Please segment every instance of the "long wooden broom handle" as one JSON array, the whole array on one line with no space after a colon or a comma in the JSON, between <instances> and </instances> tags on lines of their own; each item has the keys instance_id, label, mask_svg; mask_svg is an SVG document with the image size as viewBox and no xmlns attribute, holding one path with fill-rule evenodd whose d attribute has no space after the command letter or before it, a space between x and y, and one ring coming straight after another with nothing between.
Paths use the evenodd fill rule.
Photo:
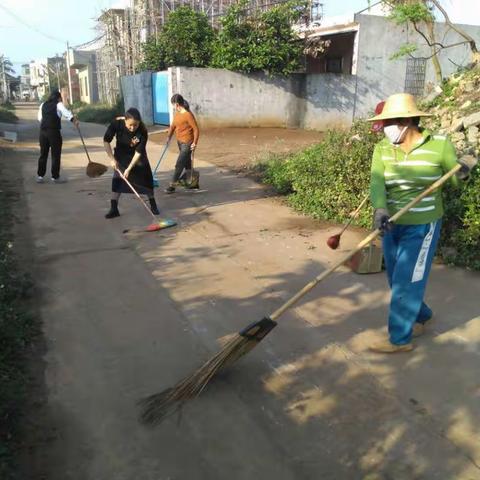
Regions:
<instances>
[{"instance_id":1,"label":"long wooden broom handle","mask_svg":"<svg viewBox=\"0 0 480 480\"><path fill-rule=\"evenodd\" d=\"M81 141L85 150L87 157L89 163L92 163L86 146L79 126L75 127L77 128L79 135L81 139Z\"/></svg>"},{"instance_id":2,"label":"long wooden broom handle","mask_svg":"<svg viewBox=\"0 0 480 480\"><path fill-rule=\"evenodd\" d=\"M156 173L164 156L167 151L169 146L170 140L167 140L167 141L162 152L160 157L153 172L154 177Z\"/></svg>"},{"instance_id":3,"label":"long wooden broom handle","mask_svg":"<svg viewBox=\"0 0 480 480\"><path fill-rule=\"evenodd\" d=\"M288 309L303 297L319 283L356 254L381 234L381 230L377 229L372 232L354 248L354 250L344 256L326 271L319 275L310 282L289 300L269 316L272 320L276 320ZM441 186L463 167L458 164L428 188L391 217L389 221L393 223L421 201L424 198L429 195L435 190Z\"/></svg>"},{"instance_id":4,"label":"long wooden broom handle","mask_svg":"<svg viewBox=\"0 0 480 480\"><path fill-rule=\"evenodd\" d=\"M194 183L193 182L194 174L194 160L195 150L192 150L191 153L191 167L190 184Z\"/></svg>"},{"instance_id":5,"label":"long wooden broom handle","mask_svg":"<svg viewBox=\"0 0 480 480\"><path fill-rule=\"evenodd\" d=\"M140 201L144 207L148 212L154 219L156 221L158 220L148 207L146 203L144 201L140 196L133 186L128 180L122 172L118 168L114 168L120 176L127 184L131 190Z\"/></svg>"},{"instance_id":6,"label":"long wooden broom handle","mask_svg":"<svg viewBox=\"0 0 480 480\"><path fill-rule=\"evenodd\" d=\"M350 225L355 218L356 218L358 214L365 204L369 198L369 194L367 194L362 201L355 211L353 213L350 218L343 227L339 234L337 235L342 235Z\"/></svg>"}]
</instances>

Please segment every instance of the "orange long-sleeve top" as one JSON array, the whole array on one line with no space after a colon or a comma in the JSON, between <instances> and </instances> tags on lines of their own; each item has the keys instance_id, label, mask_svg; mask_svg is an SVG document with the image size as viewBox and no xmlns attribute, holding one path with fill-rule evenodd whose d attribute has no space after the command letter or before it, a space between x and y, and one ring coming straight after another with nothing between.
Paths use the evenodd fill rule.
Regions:
<instances>
[{"instance_id":1,"label":"orange long-sleeve top","mask_svg":"<svg viewBox=\"0 0 480 480\"><path fill-rule=\"evenodd\" d=\"M175 132L178 141L182 143L193 143L197 144L199 137L199 129L196 120L194 116L191 112L185 111L187 112L179 112L175 114L173 121L169 129L168 134L169 139Z\"/></svg>"}]
</instances>

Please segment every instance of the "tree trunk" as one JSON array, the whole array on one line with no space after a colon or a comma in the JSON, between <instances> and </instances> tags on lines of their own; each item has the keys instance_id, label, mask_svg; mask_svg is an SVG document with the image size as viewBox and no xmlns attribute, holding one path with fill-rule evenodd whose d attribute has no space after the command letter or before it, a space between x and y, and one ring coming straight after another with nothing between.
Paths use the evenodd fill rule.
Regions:
<instances>
[{"instance_id":1,"label":"tree trunk","mask_svg":"<svg viewBox=\"0 0 480 480\"><path fill-rule=\"evenodd\" d=\"M463 38L469 43L470 48L472 52L472 62L476 64L480 63L480 53L478 50L475 40L469 35L461 29L454 25L449 18L448 14L445 10L441 5L438 0L430 0L435 7L441 12L444 17L446 24L455 31Z\"/></svg>"},{"instance_id":2,"label":"tree trunk","mask_svg":"<svg viewBox=\"0 0 480 480\"><path fill-rule=\"evenodd\" d=\"M431 49L433 55L431 59L434 67L436 79L438 84L442 84L443 78L442 71L439 59L436 51L435 42L436 44L434 22L426 22L429 40L432 46Z\"/></svg>"}]
</instances>

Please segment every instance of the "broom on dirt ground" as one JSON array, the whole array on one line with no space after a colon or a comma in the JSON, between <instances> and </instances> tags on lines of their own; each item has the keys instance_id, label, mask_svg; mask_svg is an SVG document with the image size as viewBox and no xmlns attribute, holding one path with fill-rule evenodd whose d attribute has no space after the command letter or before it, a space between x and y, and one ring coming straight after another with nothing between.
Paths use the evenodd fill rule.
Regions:
<instances>
[{"instance_id":1,"label":"broom on dirt ground","mask_svg":"<svg viewBox=\"0 0 480 480\"><path fill-rule=\"evenodd\" d=\"M302 298L318 284L382 233L381 229L375 229L349 253L345 255L331 267L316 277L290 299L270 315L257 322L252 323L229 339L221 350L196 371L171 388L138 401L141 408L140 421L145 424L153 426L159 424L163 419L179 410L186 402L198 396L217 373L225 367L232 364L255 347L277 324L276 320L286 311ZM390 218L390 222L394 222L431 193L442 185L463 167L459 164L442 177Z\"/></svg>"},{"instance_id":2,"label":"broom on dirt ground","mask_svg":"<svg viewBox=\"0 0 480 480\"><path fill-rule=\"evenodd\" d=\"M108 169L106 165L91 161L88 151L81 132L80 127L76 126L82 143L88 160L88 163L86 169L86 173L88 177L93 178L97 178L104 174Z\"/></svg>"},{"instance_id":3,"label":"broom on dirt ground","mask_svg":"<svg viewBox=\"0 0 480 480\"><path fill-rule=\"evenodd\" d=\"M144 207L153 218L154 222L146 227L143 231L152 232L161 230L167 228L175 226L176 222L174 220L165 218L159 220L156 215L152 212L145 202L140 196L139 194L121 171L117 168L115 168L116 171L123 180L128 186ZM124 233L126 233L130 230L125 230Z\"/></svg>"},{"instance_id":4,"label":"broom on dirt ground","mask_svg":"<svg viewBox=\"0 0 480 480\"><path fill-rule=\"evenodd\" d=\"M346 222L341 231L337 234L330 236L326 242L329 247L334 250L338 248L340 244L340 239L342 235L350 225L354 219L355 219L362 208L367 201L370 195L366 195L360 204L357 208L352 214L349 220Z\"/></svg>"}]
</instances>

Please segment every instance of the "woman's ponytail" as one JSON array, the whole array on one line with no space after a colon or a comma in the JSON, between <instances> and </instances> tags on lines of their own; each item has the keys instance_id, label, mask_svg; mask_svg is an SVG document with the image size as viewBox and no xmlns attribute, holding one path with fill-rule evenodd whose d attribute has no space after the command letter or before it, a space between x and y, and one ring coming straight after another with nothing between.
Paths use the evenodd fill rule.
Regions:
<instances>
[{"instance_id":1,"label":"woman's ponytail","mask_svg":"<svg viewBox=\"0 0 480 480\"><path fill-rule=\"evenodd\" d=\"M184 99L182 95L178 94L174 94L171 98L171 103L173 104L177 104L181 107L185 109L186 111L190 112L190 107L188 102Z\"/></svg>"}]
</instances>

